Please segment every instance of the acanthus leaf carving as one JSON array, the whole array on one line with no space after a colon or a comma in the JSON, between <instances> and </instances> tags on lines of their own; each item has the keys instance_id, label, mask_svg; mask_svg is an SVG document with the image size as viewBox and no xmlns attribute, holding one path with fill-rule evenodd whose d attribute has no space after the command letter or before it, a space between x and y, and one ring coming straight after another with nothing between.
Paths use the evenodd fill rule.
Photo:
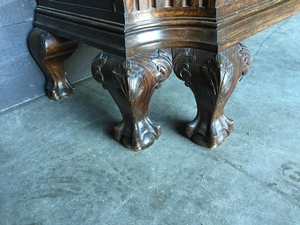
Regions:
<instances>
[{"instance_id":1,"label":"acanthus leaf carving","mask_svg":"<svg viewBox=\"0 0 300 225\"><path fill-rule=\"evenodd\" d=\"M202 75L204 80L207 85L204 87L206 91L210 96L212 100L214 105L218 104L218 101L221 101L224 94L227 93L231 86L231 79L233 75L233 65L229 58L227 56L221 55L219 52L216 56L208 60L201 68Z\"/></svg>"},{"instance_id":2,"label":"acanthus leaf carving","mask_svg":"<svg viewBox=\"0 0 300 225\"><path fill-rule=\"evenodd\" d=\"M118 67L114 70L112 72L113 81L117 84L117 90L121 96L125 99L126 99L130 106L131 110L135 110L134 106L141 95L144 89L143 82L144 79L142 74L144 73L144 69L141 67L136 63L129 60L125 59L122 64L118 65Z\"/></svg>"}]
</instances>

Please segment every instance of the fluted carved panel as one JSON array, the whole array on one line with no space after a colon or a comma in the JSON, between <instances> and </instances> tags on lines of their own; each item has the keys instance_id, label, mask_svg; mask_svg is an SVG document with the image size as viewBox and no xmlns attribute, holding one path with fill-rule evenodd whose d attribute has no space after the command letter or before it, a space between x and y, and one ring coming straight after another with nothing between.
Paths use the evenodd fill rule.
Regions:
<instances>
[{"instance_id":1,"label":"fluted carved panel","mask_svg":"<svg viewBox=\"0 0 300 225\"><path fill-rule=\"evenodd\" d=\"M168 8L173 7L173 8L194 7L213 7L215 4L215 0L127 0L126 2L126 6L129 11L135 11L151 9L155 9Z\"/></svg>"}]
</instances>

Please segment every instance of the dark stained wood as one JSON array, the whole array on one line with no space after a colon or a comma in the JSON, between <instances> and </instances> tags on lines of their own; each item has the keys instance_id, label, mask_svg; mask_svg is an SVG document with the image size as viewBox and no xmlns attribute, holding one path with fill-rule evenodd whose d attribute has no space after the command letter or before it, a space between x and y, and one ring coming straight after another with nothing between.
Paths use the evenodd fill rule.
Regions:
<instances>
[{"instance_id":1,"label":"dark stained wood","mask_svg":"<svg viewBox=\"0 0 300 225\"><path fill-rule=\"evenodd\" d=\"M248 49L239 43L244 39L300 11L300 0L169 0L116 0L102 1L90 0L86 1L76 0L40 0L36 12L35 26L40 29L46 30L33 36L35 40L44 33L52 37L61 36L76 41L85 43L101 49L100 53L92 63L92 72L96 80L108 89L123 115L123 120L115 129L115 137L127 147L136 150L143 149L150 146L160 134L160 127L152 123L148 117L148 107L153 92L169 75L173 66L176 74L194 93L198 107L197 117L187 127L187 136L198 144L208 147L215 147L221 144L233 130L233 121L224 115L224 107L240 78L249 70L251 63L251 55ZM65 79L62 72L59 79Z\"/></svg>"},{"instance_id":2,"label":"dark stained wood","mask_svg":"<svg viewBox=\"0 0 300 225\"><path fill-rule=\"evenodd\" d=\"M166 49L162 50L148 51L126 58L113 55L102 52L94 59L92 66L92 72L96 80L102 84L104 88L108 90L117 104L123 116L123 121L115 127L115 138L123 143L127 147L134 150L140 150L150 146L161 135L160 127L151 122L148 116L148 108L151 97L154 91L160 87L162 82L168 78L172 70L171 51Z\"/></svg>"},{"instance_id":3,"label":"dark stained wood","mask_svg":"<svg viewBox=\"0 0 300 225\"><path fill-rule=\"evenodd\" d=\"M71 56L77 47L77 43L64 38L53 35L45 31L35 28L29 36L28 41L29 48L33 56L40 67L44 73L47 79L47 87L46 85L47 94L51 99L56 100L60 100L68 97L73 94L74 89L65 76L64 61Z\"/></svg>"},{"instance_id":4,"label":"dark stained wood","mask_svg":"<svg viewBox=\"0 0 300 225\"><path fill-rule=\"evenodd\" d=\"M225 116L223 112L226 103L233 91L237 83L248 71L252 61L250 51L244 46L239 44L216 54L202 50L198 50L187 48L173 50L173 56L174 72L194 93L198 108L197 116L192 122L188 124L186 131L187 136L198 144L212 148L216 147L222 143L233 130L233 121Z\"/></svg>"},{"instance_id":5,"label":"dark stained wood","mask_svg":"<svg viewBox=\"0 0 300 225\"><path fill-rule=\"evenodd\" d=\"M213 1L209 0L203 1L187 1L181 0L168 1L158 0L154 1L128 0L121 6L122 1L109 1L104 4L97 0L98 7L90 7L88 3L84 6L76 1L59 1L39 0L40 4L36 11L35 26L59 35L100 48L107 52L123 56L129 56L148 49L179 47L184 46L194 48L199 48L212 51L221 51L240 42L244 39L300 11L299 0L269 0L239 1L225 0ZM66 29L56 29L62 26ZM118 9L114 9L118 4Z\"/></svg>"}]
</instances>

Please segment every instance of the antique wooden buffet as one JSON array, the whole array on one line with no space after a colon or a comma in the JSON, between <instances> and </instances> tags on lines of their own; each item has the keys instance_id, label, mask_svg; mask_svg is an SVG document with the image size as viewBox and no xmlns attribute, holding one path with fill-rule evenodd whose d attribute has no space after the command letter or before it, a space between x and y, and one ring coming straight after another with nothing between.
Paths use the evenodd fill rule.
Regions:
<instances>
[{"instance_id":1,"label":"antique wooden buffet","mask_svg":"<svg viewBox=\"0 0 300 225\"><path fill-rule=\"evenodd\" d=\"M117 104L123 116L122 122L114 128L115 138L130 149L139 150L151 146L160 135L160 126L154 124L148 117L148 107L152 94L168 77L172 71L193 91L197 104L197 114L194 120L187 125L186 135L198 144L208 147L215 147L221 144L233 130L233 121L223 114L224 107L240 78L247 73L251 64L251 55L249 51L240 41L300 11L300 0L294 0L38 0L35 17L34 28L28 39L30 51L47 78L47 94L52 99L58 100L66 98L72 94L74 89L65 76L64 67L64 60L71 56L77 46L77 42L82 42L100 49L99 54L92 63L92 73L96 81L100 82L110 93Z\"/></svg>"}]
</instances>

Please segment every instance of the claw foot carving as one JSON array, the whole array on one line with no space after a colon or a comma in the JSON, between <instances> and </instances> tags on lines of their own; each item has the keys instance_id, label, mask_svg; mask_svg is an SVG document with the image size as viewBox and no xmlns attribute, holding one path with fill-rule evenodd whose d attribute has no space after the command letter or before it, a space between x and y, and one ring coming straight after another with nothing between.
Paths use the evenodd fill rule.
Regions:
<instances>
[{"instance_id":1,"label":"claw foot carving","mask_svg":"<svg viewBox=\"0 0 300 225\"><path fill-rule=\"evenodd\" d=\"M157 50L142 53L126 58L104 53L102 50L94 60L92 66L92 73L96 81L100 82L110 93L117 104L122 114L123 118L122 122L114 128L114 135L117 140L122 142L126 147L137 151L148 147L153 144L156 139L161 135L160 126L156 125L149 119L148 114L149 103L152 95L155 89L159 88L162 82L167 79L172 70L171 54L169 50Z\"/></svg>"},{"instance_id":2,"label":"claw foot carving","mask_svg":"<svg viewBox=\"0 0 300 225\"><path fill-rule=\"evenodd\" d=\"M197 116L192 122L187 125L186 135L196 143L206 147L213 148L218 146L225 141L234 128L233 121L225 116L223 111L226 103L233 91L237 83L249 70L251 63L251 54L245 46L239 44L216 54L194 49L173 49L173 55L174 71L178 78L184 81L187 86L193 91L197 104Z\"/></svg>"}]
</instances>

